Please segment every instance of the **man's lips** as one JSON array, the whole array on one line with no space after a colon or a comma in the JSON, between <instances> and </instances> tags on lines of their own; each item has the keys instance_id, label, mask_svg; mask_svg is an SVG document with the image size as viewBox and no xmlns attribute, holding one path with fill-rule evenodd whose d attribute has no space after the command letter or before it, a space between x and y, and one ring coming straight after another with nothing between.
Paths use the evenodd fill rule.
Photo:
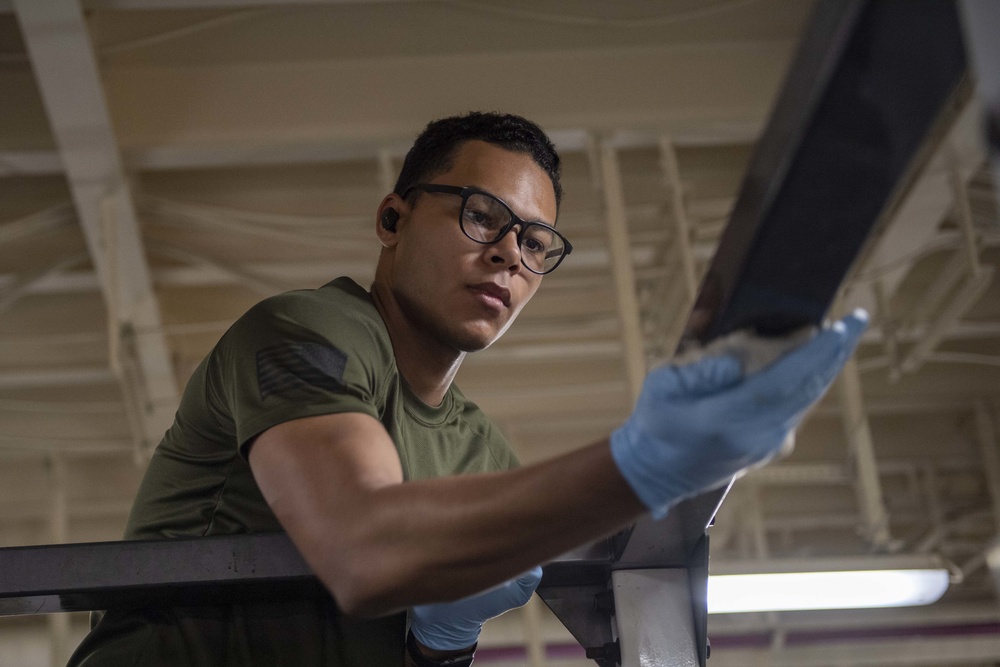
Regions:
<instances>
[{"instance_id":1,"label":"man's lips","mask_svg":"<svg viewBox=\"0 0 1000 667\"><path fill-rule=\"evenodd\" d=\"M491 282L486 282L470 286L470 290L481 292L494 297L501 301L505 307L510 307L510 290Z\"/></svg>"}]
</instances>

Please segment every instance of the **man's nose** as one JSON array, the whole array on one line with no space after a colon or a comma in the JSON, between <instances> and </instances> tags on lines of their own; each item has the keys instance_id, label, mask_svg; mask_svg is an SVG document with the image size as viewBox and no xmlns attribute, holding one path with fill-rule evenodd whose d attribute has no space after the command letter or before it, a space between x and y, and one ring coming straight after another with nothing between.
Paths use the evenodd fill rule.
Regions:
<instances>
[{"instance_id":1,"label":"man's nose","mask_svg":"<svg viewBox=\"0 0 1000 667\"><path fill-rule=\"evenodd\" d=\"M521 264L520 249L518 234L520 230L520 225L515 225L502 237L497 241L487 246L487 250L486 255L492 264L506 264L508 270L514 272L520 269Z\"/></svg>"}]
</instances>

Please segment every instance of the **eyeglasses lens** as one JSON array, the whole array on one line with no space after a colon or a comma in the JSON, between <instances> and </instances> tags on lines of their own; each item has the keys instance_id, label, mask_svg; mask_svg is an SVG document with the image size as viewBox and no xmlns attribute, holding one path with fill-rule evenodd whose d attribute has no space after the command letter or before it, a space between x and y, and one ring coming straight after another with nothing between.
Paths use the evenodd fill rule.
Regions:
<instances>
[{"instance_id":1,"label":"eyeglasses lens","mask_svg":"<svg viewBox=\"0 0 1000 667\"><path fill-rule=\"evenodd\" d=\"M500 202L494 198L479 193L475 193L470 195L466 201L461 217L462 230L472 239L481 243L491 243L497 240L500 233L504 231L511 218L509 210Z\"/></svg>"},{"instance_id":2,"label":"eyeglasses lens","mask_svg":"<svg viewBox=\"0 0 1000 667\"><path fill-rule=\"evenodd\" d=\"M562 238L546 227L536 224L529 224L522 233L520 246L522 260L528 268L538 273L546 273L557 265L564 252L564 244Z\"/></svg>"},{"instance_id":3,"label":"eyeglasses lens","mask_svg":"<svg viewBox=\"0 0 1000 667\"><path fill-rule=\"evenodd\" d=\"M509 209L493 197L479 193L472 193L466 200L460 219L462 230L471 239L480 243L494 243L504 233L512 218ZM558 264L565 250L565 245L562 238L547 227L536 223L528 223L520 234L520 246L522 262L531 270L537 273L546 273Z\"/></svg>"}]
</instances>

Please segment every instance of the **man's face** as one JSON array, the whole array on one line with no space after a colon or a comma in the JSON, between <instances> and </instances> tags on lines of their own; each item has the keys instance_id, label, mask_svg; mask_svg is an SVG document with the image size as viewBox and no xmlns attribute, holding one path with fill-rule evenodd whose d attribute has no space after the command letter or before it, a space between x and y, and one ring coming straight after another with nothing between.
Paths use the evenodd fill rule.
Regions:
<instances>
[{"instance_id":1,"label":"man's face","mask_svg":"<svg viewBox=\"0 0 1000 667\"><path fill-rule=\"evenodd\" d=\"M457 195L422 192L401 210L394 241L392 268L392 292L404 315L410 323L454 349L465 352L483 349L496 340L507 328L538 288L542 277L530 272L521 263L515 228L495 244L479 244L465 236L459 225L461 197ZM467 141L457 149L451 169L428 178L429 183L459 186L475 186L500 198L523 220L554 224L556 215L555 195L550 177L526 154L512 152L481 141Z\"/></svg>"}]
</instances>

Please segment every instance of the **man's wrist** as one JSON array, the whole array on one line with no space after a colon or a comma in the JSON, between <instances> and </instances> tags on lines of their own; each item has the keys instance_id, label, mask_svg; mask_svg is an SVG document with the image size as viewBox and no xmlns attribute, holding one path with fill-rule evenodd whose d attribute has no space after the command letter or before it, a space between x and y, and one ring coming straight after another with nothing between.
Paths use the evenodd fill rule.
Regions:
<instances>
[{"instance_id":1,"label":"man's wrist","mask_svg":"<svg viewBox=\"0 0 1000 667\"><path fill-rule=\"evenodd\" d=\"M406 647L410 660L415 667L469 667L472 663L477 644L473 644L469 647L457 650L439 650L428 647L418 641L410 630L407 634Z\"/></svg>"}]
</instances>

